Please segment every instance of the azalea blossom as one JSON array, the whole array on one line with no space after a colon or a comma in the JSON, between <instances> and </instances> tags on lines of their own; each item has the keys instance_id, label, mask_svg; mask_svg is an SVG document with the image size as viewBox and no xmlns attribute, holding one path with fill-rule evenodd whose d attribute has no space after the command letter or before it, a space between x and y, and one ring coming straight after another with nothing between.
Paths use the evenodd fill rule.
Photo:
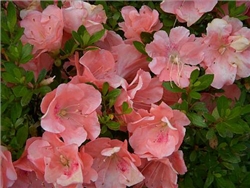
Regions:
<instances>
[{"instance_id":1,"label":"azalea blossom","mask_svg":"<svg viewBox=\"0 0 250 188\"><path fill-rule=\"evenodd\" d=\"M79 147L87 138L93 140L99 135L100 131L100 127L97 115L96 110L101 103L101 94L93 86L82 83L78 84L67 83L69 84L60 84L56 89L46 95L43 99L41 105L41 110L44 114L41 120L41 125L43 129L49 132L55 133L59 133L67 144L76 143Z\"/></svg>"},{"instance_id":2,"label":"azalea blossom","mask_svg":"<svg viewBox=\"0 0 250 188\"><path fill-rule=\"evenodd\" d=\"M84 183L90 183L91 180L96 180L97 176L96 172L91 168L93 161L92 157L87 154L83 151L80 154L78 151L78 146L75 144L66 144L59 139L58 135L49 132L45 132L41 139L34 140L27 148L27 158L31 163L42 171L43 171L44 180L48 183L52 183L55 186L64 186L75 185Z\"/></svg>"},{"instance_id":3,"label":"azalea blossom","mask_svg":"<svg viewBox=\"0 0 250 188\"><path fill-rule=\"evenodd\" d=\"M161 85L161 84L157 78L151 78L151 77L150 73L142 70L138 70L137 74L131 83L122 85L125 87L121 90L121 94L118 97L115 104L115 109L117 114L119 114L115 117L121 122L121 125L127 126L127 124L138 120L142 118L142 114L146 113L148 113L144 111L149 111L151 107L151 103L152 104L156 103L161 100L163 93L163 89ZM131 112L127 114L123 114L122 107L123 102L127 102L129 106L132 110Z\"/></svg>"},{"instance_id":4,"label":"azalea blossom","mask_svg":"<svg viewBox=\"0 0 250 188\"><path fill-rule=\"evenodd\" d=\"M217 18L207 25L207 33L204 37L204 42L207 46L203 65L205 68L207 74L214 74L214 79L211 85L216 88L219 89L226 85L231 85L236 79L248 77L250 74L250 64L249 60L250 56L250 29L244 27L241 21L235 18L230 18L227 16L222 19Z\"/></svg>"},{"instance_id":5,"label":"azalea blossom","mask_svg":"<svg viewBox=\"0 0 250 188\"><path fill-rule=\"evenodd\" d=\"M145 178L143 176L140 172L137 167L141 164L139 157L134 154L129 153L127 150L127 141L123 142L119 140L112 140L109 138L98 138L95 140L87 143L82 149L84 148L85 152L90 154L94 159L93 168L98 172L98 178L95 182L96 188L126 188L126 186L131 186L136 184L140 182Z\"/></svg>"},{"instance_id":6,"label":"azalea blossom","mask_svg":"<svg viewBox=\"0 0 250 188\"><path fill-rule=\"evenodd\" d=\"M34 46L32 54L38 55L42 53L47 51L52 52L58 50L61 46L62 39L63 33L63 27L64 27L62 11L61 9L54 5L50 5L45 9L44 8L43 12L40 12L36 10L28 12L28 13L20 23L20 27L24 27L24 34L21 38L22 42L26 44L27 43L28 43Z\"/></svg>"},{"instance_id":7,"label":"azalea blossom","mask_svg":"<svg viewBox=\"0 0 250 188\"><path fill-rule=\"evenodd\" d=\"M185 134L185 130L184 126L188 125L190 122L188 118L187 118L185 114L177 110L172 110L169 106L162 102L159 106L155 105L152 105L149 116L146 116L139 120L129 124L128 127L128 131L132 133L129 139L129 142L135 153L139 155L142 158L147 158L148 160L155 159L161 159L169 156L174 152L178 150L183 140Z\"/></svg>"},{"instance_id":8,"label":"azalea blossom","mask_svg":"<svg viewBox=\"0 0 250 188\"><path fill-rule=\"evenodd\" d=\"M202 50L201 40L198 40L194 35L190 35L189 30L183 27L177 27L172 29L171 30L169 35L164 31L159 31L154 34L154 39L151 43L147 44L145 49L148 54L153 60L150 62L149 67L152 72L158 76L160 81L168 81L173 82L177 85L182 88L189 86L189 81L190 75L193 70L198 69L197 65L201 63L204 57L204 53Z\"/></svg>"},{"instance_id":9,"label":"azalea blossom","mask_svg":"<svg viewBox=\"0 0 250 188\"><path fill-rule=\"evenodd\" d=\"M165 12L174 14L176 15L179 22L187 22L187 25L188 27L195 23L203 14L210 11L214 8L218 1L219 0L184 0L180 1L172 0L163 0L161 4L160 5L161 9Z\"/></svg>"},{"instance_id":10,"label":"azalea blossom","mask_svg":"<svg viewBox=\"0 0 250 188\"><path fill-rule=\"evenodd\" d=\"M163 25L164 24L160 23L159 17L159 13L155 10L151 10L148 6L145 5L140 8L139 13L135 8L135 7L130 6L126 6L122 8L121 13L124 20L124 22L119 23L119 25L124 32L125 37L128 39L134 40L141 41L140 36L141 32L148 32L150 33L154 31L158 31Z\"/></svg>"},{"instance_id":11,"label":"azalea blossom","mask_svg":"<svg viewBox=\"0 0 250 188\"><path fill-rule=\"evenodd\" d=\"M103 83L108 82L111 87L116 88L120 86L120 85L124 83L124 79L115 73L115 63L114 58L111 52L108 51L103 49L98 49L96 50L87 51L79 60L79 62L74 62L77 64L78 74L74 77L73 77L71 82L74 83L79 83L90 82L94 83L97 87L101 88L103 84ZM78 67L82 65L84 67Z\"/></svg>"},{"instance_id":12,"label":"azalea blossom","mask_svg":"<svg viewBox=\"0 0 250 188\"><path fill-rule=\"evenodd\" d=\"M73 0L69 2L69 5L66 5L66 2L62 10L64 21L64 30L69 33L73 31L77 31L80 26L84 25L90 34L92 34L103 29L103 25L101 24L105 23L107 18L104 10L103 9L102 5L92 5L87 2L85 2L77 0Z\"/></svg>"},{"instance_id":13,"label":"azalea blossom","mask_svg":"<svg viewBox=\"0 0 250 188\"><path fill-rule=\"evenodd\" d=\"M14 168L12 161L11 152L7 150L7 148L3 146L1 146L0 154L1 172L1 176L0 187L3 188L11 187L17 179L17 174Z\"/></svg>"},{"instance_id":14,"label":"azalea blossom","mask_svg":"<svg viewBox=\"0 0 250 188\"><path fill-rule=\"evenodd\" d=\"M137 188L141 187L144 185L148 187L149 188L178 188L177 179L177 175L180 174L184 174L187 170L183 157L183 155L182 151L176 151L169 157L157 160L153 160L145 162L145 163L141 170L142 173L145 177L145 181L144 179L143 184L140 184L134 187Z\"/></svg>"}]
</instances>

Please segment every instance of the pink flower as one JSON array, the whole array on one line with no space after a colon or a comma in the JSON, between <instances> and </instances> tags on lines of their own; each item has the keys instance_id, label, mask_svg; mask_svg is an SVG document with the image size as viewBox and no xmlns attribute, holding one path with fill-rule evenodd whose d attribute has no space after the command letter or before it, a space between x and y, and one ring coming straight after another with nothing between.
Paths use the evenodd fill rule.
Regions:
<instances>
[{"instance_id":1,"label":"pink flower","mask_svg":"<svg viewBox=\"0 0 250 188\"><path fill-rule=\"evenodd\" d=\"M41 125L44 130L54 133L59 133L67 144L74 143L80 146L87 138L94 140L100 133L100 127L97 115L96 110L99 106L101 102L101 94L92 86L83 83L77 84L68 83L59 85L56 89L46 95L43 99L41 105L41 110L44 114L41 120Z\"/></svg>"},{"instance_id":2,"label":"pink flower","mask_svg":"<svg viewBox=\"0 0 250 188\"><path fill-rule=\"evenodd\" d=\"M178 151L173 153L170 157L157 160L148 161L144 166L141 171L142 173L145 177L144 183L146 187L151 188L176 188L178 187L177 182L177 175L180 174L184 174L187 170L183 159L183 155L182 151ZM135 186L135 188L139 187L140 186Z\"/></svg>"},{"instance_id":3,"label":"pink flower","mask_svg":"<svg viewBox=\"0 0 250 188\"><path fill-rule=\"evenodd\" d=\"M216 88L219 89L226 85L232 85L235 79L248 77L250 74L250 63L248 60L250 57L250 29L242 26L242 22L235 18L230 18L227 16L222 19L215 18L212 22L208 24L207 29L207 34L204 38L204 42L207 46L204 61L204 65L207 74L214 74L214 79L211 85Z\"/></svg>"},{"instance_id":4,"label":"pink flower","mask_svg":"<svg viewBox=\"0 0 250 188\"><path fill-rule=\"evenodd\" d=\"M159 18L159 14L156 10L152 10L147 6L145 5L140 8L139 13L134 7L130 6L126 6L122 8L121 13L124 20L124 22L120 23L119 24L119 25L124 32L125 37L128 39L141 41L140 36L141 32L148 32L150 33L154 31L158 31L162 26L162 22L161 24Z\"/></svg>"},{"instance_id":5,"label":"pink flower","mask_svg":"<svg viewBox=\"0 0 250 188\"><path fill-rule=\"evenodd\" d=\"M194 70L199 68L194 65L198 65L203 59L203 55L201 43L199 39L196 39L194 35L190 35L190 31L183 27L177 27L172 29L171 30L169 35L164 31L159 31L154 34L154 39L151 43L146 45L146 51L149 56L153 58L149 65L150 70L158 76L160 81L174 81L175 84L182 88L187 87L189 84L190 73Z\"/></svg>"},{"instance_id":6,"label":"pink flower","mask_svg":"<svg viewBox=\"0 0 250 188\"><path fill-rule=\"evenodd\" d=\"M146 55L142 55L132 44L127 44L123 43L115 46L112 48L112 52L116 62L115 67L116 73L127 80L127 82L131 82L133 80L137 73L139 69L141 69L145 71L149 71L148 65L148 61L146 60L147 56Z\"/></svg>"},{"instance_id":7,"label":"pink flower","mask_svg":"<svg viewBox=\"0 0 250 188\"><path fill-rule=\"evenodd\" d=\"M88 51L80 58L79 63L84 66L83 67L83 72L78 71L78 75L72 79L72 82L75 83L91 82L101 88L104 82L108 82L113 88L116 88L120 86L124 81L124 79L117 75L114 68L115 68L115 62L113 56L109 51L102 49L99 49L95 50Z\"/></svg>"},{"instance_id":8,"label":"pink flower","mask_svg":"<svg viewBox=\"0 0 250 188\"><path fill-rule=\"evenodd\" d=\"M63 24L62 10L57 7L58 6L53 5L49 5L46 9L43 10L43 12L35 11L30 11L24 18L20 23L20 27L24 27L24 34L21 38L22 42L25 43L29 43L34 46L33 51L32 53L37 55L43 52L47 51L52 52L59 49L61 46L61 41L62 41L64 22Z\"/></svg>"},{"instance_id":9,"label":"pink flower","mask_svg":"<svg viewBox=\"0 0 250 188\"><path fill-rule=\"evenodd\" d=\"M96 188L124 188L127 186L131 186L141 182L144 178L137 168L140 164L140 160L138 156L131 154L127 151L127 143L125 140L124 142L117 140L111 140L108 138L99 138L95 140L88 143L84 146L85 151L91 155L94 159L93 168L98 172L98 178L95 182Z\"/></svg>"},{"instance_id":10,"label":"pink flower","mask_svg":"<svg viewBox=\"0 0 250 188\"><path fill-rule=\"evenodd\" d=\"M96 180L97 176L96 172L91 168L93 161L92 157L87 154L83 151L80 154L78 151L78 146L75 144L66 144L60 140L56 134L45 132L41 140L36 140L28 146L27 153L28 153L27 158L37 167L38 167L44 171L44 178L47 183L52 183L56 186L65 186L81 184L84 182L86 183L90 183L90 180Z\"/></svg>"},{"instance_id":11,"label":"pink flower","mask_svg":"<svg viewBox=\"0 0 250 188\"><path fill-rule=\"evenodd\" d=\"M138 120L142 118L141 113L144 113L144 111L149 111L150 108L152 104L156 103L161 100L163 93L163 89L161 84L158 80L157 78L151 78L150 72L146 72L142 70L138 70L137 74L136 76L132 82L128 84L124 84L123 88L120 95L118 97L115 104L115 109L117 114L116 118L119 119L120 124L126 126L127 124ZM123 114L122 107L123 102L128 102L130 108L132 108L132 112L127 114Z\"/></svg>"},{"instance_id":12,"label":"pink flower","mask_svg":"<svg viewBox=\"0 0 250 188\"><path fill-rule=\"evenodd\" d=\"M12 159L10 151L8 151L6 147L2 146L1 147L0 154L1 154L0 158L1 168L1 176L0 187L4 188L11 187L17 179L17 175L12 162Z\"/></svg>"},{"instance_id":13,"label":"pink flower","mask_svg":"<svg viewBox=\"0 0 250 188\"><path fill-rule=\"evenodd\" d=\"M54 60L50 55L46 53L43 53L38 56L34 58L30 61L24 64L19 65L22 67L27 71L31 71L34 72L35 79L37 79L39 74L43 68L44 69L47 71L50 71L54 62Z\"/></svg>"},{"instance_id":14,"label":"pink flower","mask_svg":"<svg viewBox=\"0 0 250 188\"><path fill-rule=\"evenodd\" d=\"M216 4L217 4L218 0L208 0L210 1L204 0L187 0L189 1L184 0L180 1L172 0L163 0L163 1L160 5L161 9L165 12L174 14L176 15L179 22L187 22L187 25L188 27L195 23L203 14L212 10Z\"/></svg>"},{"instance_id":15,"label":"pink flower","mask_svg":"<svg viewBox=\"0 0 250 188\"><path fill-rule=\"evenodd\" d=\"M139 120L128 125L128 131L132 133L131 137L129 138L129 142L131 146L134 150L134 152L142 158L146 158L150 160L153 159L161 159L169 156L174 152L178 150L183 140L185 134L185 130L184 126L189 124L190 122L184 113L177 110L173 110L168 106L164 103L162 103L158 106L153 104L150 112L150 116L146 116Z\"/></svg>"},{"instance_id":16,"label":"pink flower","mask_svg":"<svg viewBox=\"0 0 250 188\"><path fill-rule=\"evenodd\" d=\"M80 26L84 25L90 34L92 34L103 29L103 25L101 24L105 23L107 18L104 10L103 9L102 5L92 5L86 2L75 0L74 0L70 2L70 6L67 7L62 9L63 13L64 23L64 30L70 33L73 31L77 31Z\"/></svg>"}]
</instances>

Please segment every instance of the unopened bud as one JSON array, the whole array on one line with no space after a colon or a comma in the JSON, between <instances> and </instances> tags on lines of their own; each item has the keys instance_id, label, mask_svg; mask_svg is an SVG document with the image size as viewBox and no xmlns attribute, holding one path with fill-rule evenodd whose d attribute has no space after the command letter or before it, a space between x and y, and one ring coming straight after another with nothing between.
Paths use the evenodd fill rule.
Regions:
<instances>
[{"instance_id":1,"label":"unopened bud","mask_svg":"<svg viewBox=\"0 0 250 188\"><path fill-rule=\"evenodd\" d=\"M51 84L54 80L55 76L48 78L41 81L40 85L43 86Z\"/></svg>"}]
</instances>

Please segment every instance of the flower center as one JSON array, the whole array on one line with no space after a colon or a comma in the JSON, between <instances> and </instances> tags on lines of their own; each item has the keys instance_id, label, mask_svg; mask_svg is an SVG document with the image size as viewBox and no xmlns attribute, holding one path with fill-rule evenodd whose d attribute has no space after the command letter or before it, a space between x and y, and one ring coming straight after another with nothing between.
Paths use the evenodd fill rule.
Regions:
<instances>
[{"instance_id":1,"label":"flower center","mask_svg":"<svg viewBox=\"0 0 250 188\"><path fill-rule=\"evenodd\" d=\"M57 114L61 117L62 117L66 116L67 112L65 109L61 109L59 113Z\"/></svg>"},{"instance_id":2,"label":"flower center","mask_svg":"<svg viewBox=\"0 0 250 188\"><path fill-rule=\"evenodd\" d=\"M60 161L63 166L69 166L69 160L68 160L62 155L60 155Z\"/></svg>"},{"instance_id":3,"label":"flower center","mask_svg":"<svg viewBox=\"0 0 250 188\"><path fill-rule=\"evenodd\" d=\"M178 55L176 54L171 54L169 57L171 63L176 64L177 65L181 63L181 61Z\"/></svg>"}]
</instances>

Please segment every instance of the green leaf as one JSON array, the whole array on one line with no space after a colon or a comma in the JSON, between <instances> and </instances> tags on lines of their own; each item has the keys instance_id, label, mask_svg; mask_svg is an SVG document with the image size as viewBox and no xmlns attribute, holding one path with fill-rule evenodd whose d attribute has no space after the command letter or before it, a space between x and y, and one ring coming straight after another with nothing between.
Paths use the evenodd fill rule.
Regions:
<instances>
[{"instance_id":1,"label":"green leaf","mask_svg":"<svg viewBox=\"0 0 250 188\"><path fill-rule=\"evenodd\" d=\"M38 88L34 91L34 94L39 94L44 95L51 91L51 88L49 86L45 85L46 86L42 86Z\"/></svg>"},{"instance_id":2,"label":"green leaf","mask_svg":"<svg viewBox=\"0 0 250 188\"><path fill-rule=\"evenodd\" d=\"M162 84L164 88L168 90L169 91L176 93L180 93L185 92L185 90L180 88L173 82L163 82L163 84Z\"/></svg>"},{"instance_id":3,"label":"green leaf","mask_svg":"<svg viewBox=\"0 0 250 188\"><path fill-rule=\"evenodd\" d=\"M10 32L13 32L14 31L14 27L16 26L17 19L16 10L15 4L14 6L13 2L8 2L7 11L7 24Z\"/></svg>"},{"instance_id":4,"label":"green leaf","mask_svg":"<svg viewBox=\"0 0 250 188\"><path fill-rule=\"evenodd\" d=\"M218 98L217 102L217 106L218 112L220 116L221 117L225 117L226 113L226 111L229 107L230 102L229 99L228 99L224 96L222 96Z\"/></svg>"},{"instance_id":5,"label":"green leaf","mask_svg":"<svg viewBox=\"0 0 250 188\"><path fill-rule=\"evenodd\" d=\"M196 69L193 71L192 72L190 76L190 83L194 83L197 79L200 73L198 69Z\"/></svg>"},{"instance_id":6,"label":"green leaf","mask_svg":"<svg viewBox=\"0 0 250 188\"><path fill-rule=\"evenodd\" d=\"M194 103L191 107L191 110L193 110L197 112L203 112L208 113L208 110L205 103L203 102L198 102Z\"/></svg>"},{"instance_id":7,"label":"green leaf","mask_svg":"<svg viewBox=\"0 0 250 188\"><path fill-rule=\"evenodd\" d=\"M91 36L89 41L88 44L89 45L90 45L98 41L102 38L105 33L105 29L103 29L95 33Z\"/></svg>"},{"instance_id":8,"label":"green leaf","mask_svg":"<svg viewBox=\"0 0 250 188\"><path fill-rule=\"evenodd\" d=\"M26 95L22 97L21 101L21 105L23 106L27 106L25 105L29 104L30 100L32 99L33 93L33 92L29 90L29 93L28 91Z\"/></svg>"},{"instance_id":9,"label":"green leaf","mask_svg":"<svg viewBox=\"0 0 250 188\"><path fill-rule=\"evenodd\" d=\"M38 76L37 81L37 83L39 83L45 78L47 73L46 69L42 69Z\"/></svg>"},{"instance_id":10,"label":"green leaf","mask_svg":"<svg viewBox=\"0 0 250 188\"><path fill-rule=\"evenodd\" d=\"M141 32L140 36L141 40L144 44L147 44L153 41L154 37L153 39L153 34L146 32Z\"/></svg>"},{"instance_id":11,"label":"green leaf","mask_svg":"<svg viewBox=\"0 0 250 188\"><path fill-rule=\"evenodd\" d=\"M12 88L13 92L16 97L22 97L26 95L29 91L28 90L25 86L21 85L18 85Z\"/></svg>"},{"instance_id":12,"label":"green leaf","mask_svg":"<svg viewBox=\"0 0 250 188\"><path fill-rule=\"evenodd\" d=\"M122 106L122 110L123 114L127 114L131 113L133 109L128 106L130 105L126 102L123 102Z\"/></svg>"},{"instance_id":13,"label":"green leaf","mask_svg":"<svg viewBox=\"0 0 250 188\"><path fill-rule=\"evenodd\" d=\"M4 44L10 44L10 39L7 33L7 32L2 29L1 32L1 43Z\"/></svg>"},{"instance_id":14,"label":"green leaf","mask_svg":"<svg viewBox=\"0 0 250 188\"><path fill-rule=\"evenodd\" d=\"M192 90L195 91L200 91L204 90L210 86L213 80L214 76L215 75L209 74L205 74L207 75L204 75L198 78L198 79L194 84L195 88L194 86ZM196 83L199 82L199 84Z\"/></svg>"},{"instance_id":15,"label":"green leaf","mask_svg":"<svg viewBox=\"0 0 250 188\"><path fill-rule=\"evenodd\" d=\"M19 80L18 80L11 74L7 72L3 72L5 73L2 73L2 79L7 82L12 83L19 83Z\"/></svg>"},{"instance_id":16,"label":"green leaf","mask_svg":"<svg viewBox=\"0 0 250 188\"><path fill-rule=\"evenodd\" d=\"M226 167L226 168L230 170L234 170L234 167L231 163L225 162L220 163Z\"/></svg>"},{"instance_id":17,"label":"green leaf","mask_svg":"<svg viewBox=\"0 0 250 188\"><path fill-rule=\"evenodd\" d=\"M226 137L232 138L233 137L233 133L222 123L219 123L216 125L216 129L221 137L225 138Z\"/></svg>"},{"instance_id":18,"label":"green leaf","mask_svg":"<svg viewBox=\"0 0 250 188\"><path fill-rule=\"evenodd\" d=\"M27 44L24 45L22 49L21 57L19 61L19 63L24 64L30 61L33 57L32 53L31 55L33 47L33 46L27 43Z\"/></svg>"},{"instance_id":19,"label":"green leaf","mask_svg":"<svg viewBox=\"0 0 250 188\"><path fill-rule=\"evenodd\" d=\"M28 83L34 80L34 72L28 71L27 70L25 77L25 82Z\"/></svg>"},{"instance_id":20,"label":"green leaf","mask_svg":"<svg viewBox=\"0 0 250 188\"><path fill-rule=\"evenodd\" d=\"M24 28L18 28L16 31L15 35L13 39L13 43L17 43L18 41L18 39L19 41L24 32Z\"/></svg>"},{"instance_id":21,"label":"green leaf","mask_svg":"<svg viewBox=\"0 0 250 188\"><path fill-rule=\"evenodd\" d=\"M206 180L204 186L204 188L207 188L212 184L214 180L214 176L211 172L211 170L209 170Z\"/></svg>"},{"instance_id":22,"label":"green leaf","mask_svg":"<svg viewBox=\"0 0 250 188\"><path fill-rule=\"evenodd\" d=\"M107 98L110 99L115 99L120 95L121 91L120 89L115 89L111 90L107 95Z\"/></svg>"},{"instance_id":23,"label":"green leaf","mask_svg":"<svg viewBox=\"0 0 250 188\"><path fill-rule=\"evenodd\" d=\"M203 116L201 116L196 113L188 113L187 115L192 124L193 124L196 126L205 128L203 127L207 127L207 125L205 121L202 117Z\"/></svg>"},{"instance_id":24,"label":"green leaf","mask_svg":"<svg viewBox=\"0 0 250 188\"><path fill-rule=\"evenodd\" d=\"M233 153L224 152L220 154L221 159L227 162L232 163L239 163L241 161L239 156L234 155Z\"/></svg>"},{"instance_id":25,"label":"green leaf","mask_svg":"<svg viewBox=\"0 0 250 188\"><path fill-rule=\"evenodd\" d=\"M242 109L241 114L241 115L250 114L250 104L245 105Z\"/></svg>"},{"instance_id":26,"label":"green leaf","mask_svg":"<svg viewBox=\"0 0 250 188\"><path fill-rule=\"evenodd\" d=\"M195 161L197 156L197 152L194 150L193 150L190 155L189 158L191 162L194 162Z\"/></svg>"},{"instance_id":27,"label":"green leaf","mask_svg":"<svg viewBox=\"0 0 250 188\"><path fill-rule=\"evenodd\" d=\"M28 126L27 124L23 126L17 130L17 134L16 135L17 141L19 145L20 148L22 148L26 141L28 137Z\"/></svg>"},{"instance_id":28,"label":"green leaf","mask_svg":"<svg viewBox=\"0 0 250 188\"><path fill-rule=\"evenodd\" d=\"M72 30L72 35L75 40L79 45L83 46L83 41L79 34L77 32L73 31ZM70 53L70 50L69 51Z\"/></svg>"},{"instance_id":29,"label":"green leaf","mask_svg":"<svg viewBox=\"0 0 250 188\"><path fill-rule=\"evenodd\" d=\"M147 55L147 52L145 50L145 45L138 41L134 41L133 44L136 49L143 54Z\"/></svg>"},{"instance_id":30,"label":"green leaf","mask_svg":"<svg viewBox=\"0 0 250 188\"><path fill-rule=\"evenodd\" d=\"M21 116L22 112L22 105L21 107L20 103L16 102L14 103L12 103L11 110L11 116L12 122L16 122L17 119Z\"/></svg>"},{"instance_id":31,"label":"green leaf","mask_svg":"<svg viewBox=\"0 0 250 188\"><path fill-rule=\"evenodd\" d=\"M22 125L24 121L24 118L21 118L17 119L17 120L14 125L16 127L14 128L18 128L21 124Z\"/></svg>"},{"instance_id":32,"label":"green leaf","mask_svg":"<svg viewBox=\"0 0 250 188\"><path fill-rule=\"evenodd\" d=\"M218 177L220 178L215 178L216 182L218 186L218 188L235 188L235 186L229 179L225 179L222 177Z\"/></svg>"},{"instance_id":33,"label":"green leaf","mask_svg":"<svg viewBox=\"0 0 250 188\"><path fill-rule=\"evenodd\" d=\"M201 98L201 94L195 91L190 91L192 92L189 92L190 97L194 99L198 99L197 100Z\"/></svg>"},{"instance_id":34,"label":"green leaf","mask_svg":"<svg viewBox=\"0 0 250 188\"><path fill-rule=\"evenodd\" d=\"M105 82L102 87L102 95L105 96L107 95L109 88L109 83L107 82Z\"/></svg>"},{"instance_id":35,"label":"green leaf","mask_svg":"<svg viewBox=\"0 0 250 188\"><path fill-rule=\"evenodd\" d=\"M47 0L45 1L41 1L40 4L43 10L44 9L47 7L47 6L55 4L54 3L54 1L51 1Z\"/></svg>"},{"instance_id":36,"label":"green leaf","mask_svg":"<svg viewBox=\"0 0 250 188\"><path fill-rule=\"evenodd\" d=\"M109 121L111 122L107 122L106 125L107 125L109 129L114 130L119 130L120 128L120 124L119 123L114 121Z\"/></svg>"},{"instance_id":37,"label":"green leaf","mask_svg":"<svg viewBox=\"0 0 250 188\"><path fill-rule=\"evenodd\" d=\"M215 135L214 129L209 129L207 133L206 132L206 137L208 140L212 139Z\"/></svg>"}]
</instances>

